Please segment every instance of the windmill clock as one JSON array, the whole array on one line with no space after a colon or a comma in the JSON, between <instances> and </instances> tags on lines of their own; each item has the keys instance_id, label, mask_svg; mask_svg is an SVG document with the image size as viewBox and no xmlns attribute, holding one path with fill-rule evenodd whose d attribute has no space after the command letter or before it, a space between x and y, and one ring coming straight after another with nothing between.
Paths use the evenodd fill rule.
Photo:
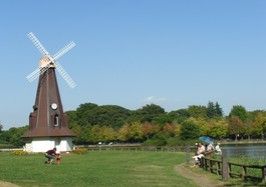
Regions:
<instances>
[{"instance_id":1,"label":"windmill clock","mask_svg":"<svg viewBox=\"0 0 266 187\"><path fill-rule=\"evenodd\" d=\"M26 77L31 82L39 77L38 87L34 106L33 107L33 112L30 113L29 120L29 128L27 132L23 136L27 142L25 146L25 150L29 152L44 152L52 148L56 147L60 151L68 151L72 150L72 139L74 135L68 127L68 122L66 114L63 112L63 108L62 103L60 97L59 90L57 82L55 70L59 73L71 88L75 88L76 84L60 64L57 60L75 46L75 42L71 42L52 56L48 52L43 46L36 36L32 33L28 33L29 38L37 48L41 52L42 56L39 63L39 67Z\"/></svg>"}]
</instances>

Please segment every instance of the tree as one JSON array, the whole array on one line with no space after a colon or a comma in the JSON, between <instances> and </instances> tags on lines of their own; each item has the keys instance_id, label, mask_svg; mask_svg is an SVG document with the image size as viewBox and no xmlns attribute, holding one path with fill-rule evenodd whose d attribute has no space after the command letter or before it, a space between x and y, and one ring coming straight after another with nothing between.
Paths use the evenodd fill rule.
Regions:
<instances>
[{"instance_id":1,"label":"tree","mask_svg":"<svg viewBox=\"0 0 266 187\"><path fill-rule=\"evenodd\" d=\"M164 125L162 131L163 133L170 137L171 137L175 136L176 132L176 128L175 125L168 123Z\"/></svg>"},{"instance_id":2,"label":"tree","mask_svg":"<svg viewBox=\"0 0 266 187\"><path fill-rule=\"evenodd\" d=\"M160 128L158 125L155 125L151 123L147 122L146 122L142 124L141 127L142 133L145 138L145 139L149 139L150 138L158 132Z\"/></svg>"},{"instance_id":3,"label":"tree","mask_svg":"<svg viewBox=\"0 0 266 187\"><path fill-rule=\"evenodd\" d=\"M228 123L224 120L213 120L209 121L209 122L207 126L207 133L206 135L210 136L216 139L220 139L226 137L228 133Z\"/></svg>"},{"instance_id":4,"label":"tree","mask_svg":"<svg viewBox=\"0 0 266 187\"><path fill-rule=\"evenodd\" d=\"M208 118L213 118L217 116L216 109L214 103L209 101L207 107L207 114Z\"/></svg>"},{"instance_id":5,"label":"tree","mask_svg":"<svg viewBox=\"0 0 266 187\"><path fill-rule=\"evenodd\" d=\"M3 129L3 126L0 121L0 133L1 133Z\"/></svg>"},{"instance_id":6,"label":"tree","mask_svg":"<svg viewBox=\"0 0 266 187\"><path fill-rule=\"evenodd\" d=\"M152 122L156 124L158 124L162 126L168 123L172 123L175 119L174 116L170 115L167 113L163 114L162 114L154 118Z\"/></svg>"},{"instance_id":7,"label":"tree","mask_svg":"<svg viewBox=\"0 0 266 187\"><path fill-rule=\"evenodd\" d=\"M246 110L243 106L239 105L234 105L236 106L233 106L229 114L229 117L235 116L240 118L239 119L243 122L247 120L248 118L248 114Z\"/></svg>"},{"instance_id":8,"label":"tree","mask_svg":"<svg viewBox=\"0 0 266 187\"><path fill-rule=\"evenodd\" d=\"M73 120L74 119L79 125L84 126L92 126L96 125L103 126L108 126L117 129L121 127L125 122L130 115L130 110L124 108L119 106L113 105L107 105L99 106L95 104L91 103L81 104L80 106L77 110L75 115L71 112L69 113Z\"/></svg>"},{"instance_id":9,"label":"tree","mask_svg":"<svg viewBox=\"0 0 266 187\"><path fill-rule=\"evenodd\" d=\"M200 135L200 130L199 126L192 121L190 120L188 120L183 123L182 123L180 131L180 138L184 140L189 139L195 139L199 137Z\"/></svg>"},{"instance_id":10,"label":"tree","mask_svg":"<svg viewBox=\"0 0 266 187\"><path fill-rule=\"evenodd\" d=\"M102 137L103 137L102 141L107 142L113 141L117 139L117 133L113 128L104 126L104 127L101 128Z\"/></svg>"},{"instance_id":11,"label":"tree","mask_svg":"<svg viewBox=\"0 0 266 187\"><path fill-rule=\"evenodd\" d=\"M263 138L266 131L266 116L265 112L261 112L256 114L252 124L251 131L252 134L258 137L259 136L261 136Z\"/></svg>"},{"instance_id":12,"label":"tree","mask_svg":"<svg viewBox=\"0 0 266 187\"><path fill-rule=\"evenodd\" d=\"M215 105L216 115L219 117L223 117L223 111L218 102L216 102Z\"/></svg>"},{"instance_id":13,"label":"tree","mask_svg":"<svg viewBox=\"0 0 266 187\"><path fill-rule=\"evenodd\" d=\"M189 105L188 109L187 109L190 116L196 118L207 118L207 108L205 106L201 106L194 105L190 106Z\"/></svg>"},{"instance_id":14,"label":"tree","mask_svg":"<svg viewBox=\"0 0 266 187\"><path fill-rule=\"evenodd\" d=\"M87 121L88 114L89 112L98 106L98 105L91 103L84 103L86 104L82 104L77 108L76 112L76 116L72 116L76 118L73 119L76 120L79 125L83 126L87 126L89 123L88 119Z\"/></svg>"},{"instance_id":15,"label":"tree","mask_svg":"<svg viewBox=\"0 0 266 187\"><path fill-rule=\"evenodd\" d=\"M153 104L150 104L146 105L140 109L137 110L133 112L131 120L134 121L147 122L151 122L157 117L161 115L165 114L165 110L161 107L158 105Z\"/></svg>"},{"instance_id":16,"label":"tree","mask_svg":"<svg viewBox=\"0 0 266 187\"><path fill-rule=\"evenodd\" d=\"M143 138L143 133L141 125L142 124L138 122L134 122L130 124L126 124L122 126L119 130L118 139L125 142L140 142Z\"/></svg>"},{"instance_id":17,"label":"tree","mask_svg":"<svg viewBox=\"0 0 266 187\"><path fill-rule=\"evenodd\" d=\"M215 104L213 102L209 102L207 106L207 114L208 118L214 118L221 117L223 116L223 112L222 109L218 103L217 101Z\"/></svg>"},{"instance_id":18,"label":"tree","mask_svg":"<svg viewBox=\"0 0 266 187\"><path fill-rule=\"evenodd\" d=\"M241 136L239 135L243 134L244 130L244 124L242 120L237 116L233 116L229 118L229 133L230 135L234 135L235 136L235 140L237 140L238 136Z\"/></svg>"},{"instance_id":19,"label":"tree","mask_svg":"<svg viewBox=\"0 0 266 187\"><path fill-rule=\"evenodd\" d=\"M1 132L0 141L5 143L14 145L15 146L21 146L25 144L23 139L22 136L26 131L28 128L28 126L22 126L24 127L19 127L17 128L13 127L6 131Z\"/></svg>"},{"instance_id":20,"label":"tree","mask_svg":"<svg viewBox=\"0 0 266 187\"><path fill-rule=\"evenodd\" d=\"M173 118L172 122L179 123L181 124L182 123L190 117L191 117L190 114L187 109L180 109L178 110L169 112L168 115L168 117L169 115L172 120Z\"/></svg>"}]
</instances>

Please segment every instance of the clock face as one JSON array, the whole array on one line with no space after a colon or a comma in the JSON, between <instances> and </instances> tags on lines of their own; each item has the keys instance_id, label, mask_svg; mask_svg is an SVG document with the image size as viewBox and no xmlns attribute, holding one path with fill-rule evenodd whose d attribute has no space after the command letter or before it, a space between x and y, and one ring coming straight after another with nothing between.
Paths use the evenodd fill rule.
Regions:
<instances>
[{"instance_id":1,"label":"clock face","mask_svg":"<svg viewBox=\"0 0 266 187\"><path fill-rule=\"evenodd\" d=\"M57 109L57 104L56 103L52 103L51 106L52 109L55 110Z\"/></svg>"}]
</instances>

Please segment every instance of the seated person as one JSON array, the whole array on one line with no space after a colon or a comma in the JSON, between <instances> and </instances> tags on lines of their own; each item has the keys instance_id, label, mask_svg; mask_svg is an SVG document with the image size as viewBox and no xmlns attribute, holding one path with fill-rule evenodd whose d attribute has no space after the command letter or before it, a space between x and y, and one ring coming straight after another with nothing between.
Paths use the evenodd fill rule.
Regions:
<instances>
[{"instance_id":1,"label":"seated person","mask_svg":"<svg viewBox=\"0 0 266 187\"><path fill-rule=\"evenodd\" d=\"M197 145L197 150L196 155L191 158L195 159L195 163L194 166L199 165L200 165L200 160L203 156L204 158L204 155L206 151L205 150L205 146L203 144L199 143Z\"/></svg>"},{"instance_id":2,"label":"seated person","mask_svg":"<svg viewBox=\"0 0 266 187\"><path fill-rule=\"evenodd\" d=\"M206 151L205 146L201 143L198 144L197 155L204 154L205 154Z\"/></svg>"},{"instance_id":3,"label":"seated person","mask_svg":"<svg viewBox=\"0 0 266 187\"><path fill-rule=\"evenodd\" d=\"M216 143L218 144L215 146L215 150L216 154L221 155L222 155L222 151L220 147L220 143Z\"/></svg>"},{"instance_id":4,"label":"seated person","mask_svg":"<svg viewBox=\"0 0 266 187\"><path fill-rule=\"evenodd\" d=\"M210 155L214 152L214 148L213 143L209 143L207 147L207 149L205 155Z\"/></svg>"},{"instance_id":5,"label":"seated person","mask_svg":"<svg viewBox=\"0 0 266 187\"><path fill-rule=\"evenodd\" d=\"M56 155L56 148L51 149L53 150L49 150L45 153L45 157L49 160L45 161L45 163L49 164L55 159Z\"/></svg>"}]
</instances>

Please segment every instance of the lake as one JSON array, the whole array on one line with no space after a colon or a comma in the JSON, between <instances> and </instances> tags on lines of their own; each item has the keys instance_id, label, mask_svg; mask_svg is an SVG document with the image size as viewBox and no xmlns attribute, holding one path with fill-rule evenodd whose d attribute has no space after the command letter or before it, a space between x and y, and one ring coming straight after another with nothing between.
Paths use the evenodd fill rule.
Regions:
<instances>
[{"instance_id":1,"label":"lake","mask_svg":"<svg viewBox=\"0 0 266 187\"><path fill-rule=\"evenodd\" d=\"M257 157L266 157L266 143L257 143L252 144L229 144L223 145L221 146L223 153L224 153L228 156L235 156L244 155L250 157L256 158Z\"/></svg>"}]
</instances>

